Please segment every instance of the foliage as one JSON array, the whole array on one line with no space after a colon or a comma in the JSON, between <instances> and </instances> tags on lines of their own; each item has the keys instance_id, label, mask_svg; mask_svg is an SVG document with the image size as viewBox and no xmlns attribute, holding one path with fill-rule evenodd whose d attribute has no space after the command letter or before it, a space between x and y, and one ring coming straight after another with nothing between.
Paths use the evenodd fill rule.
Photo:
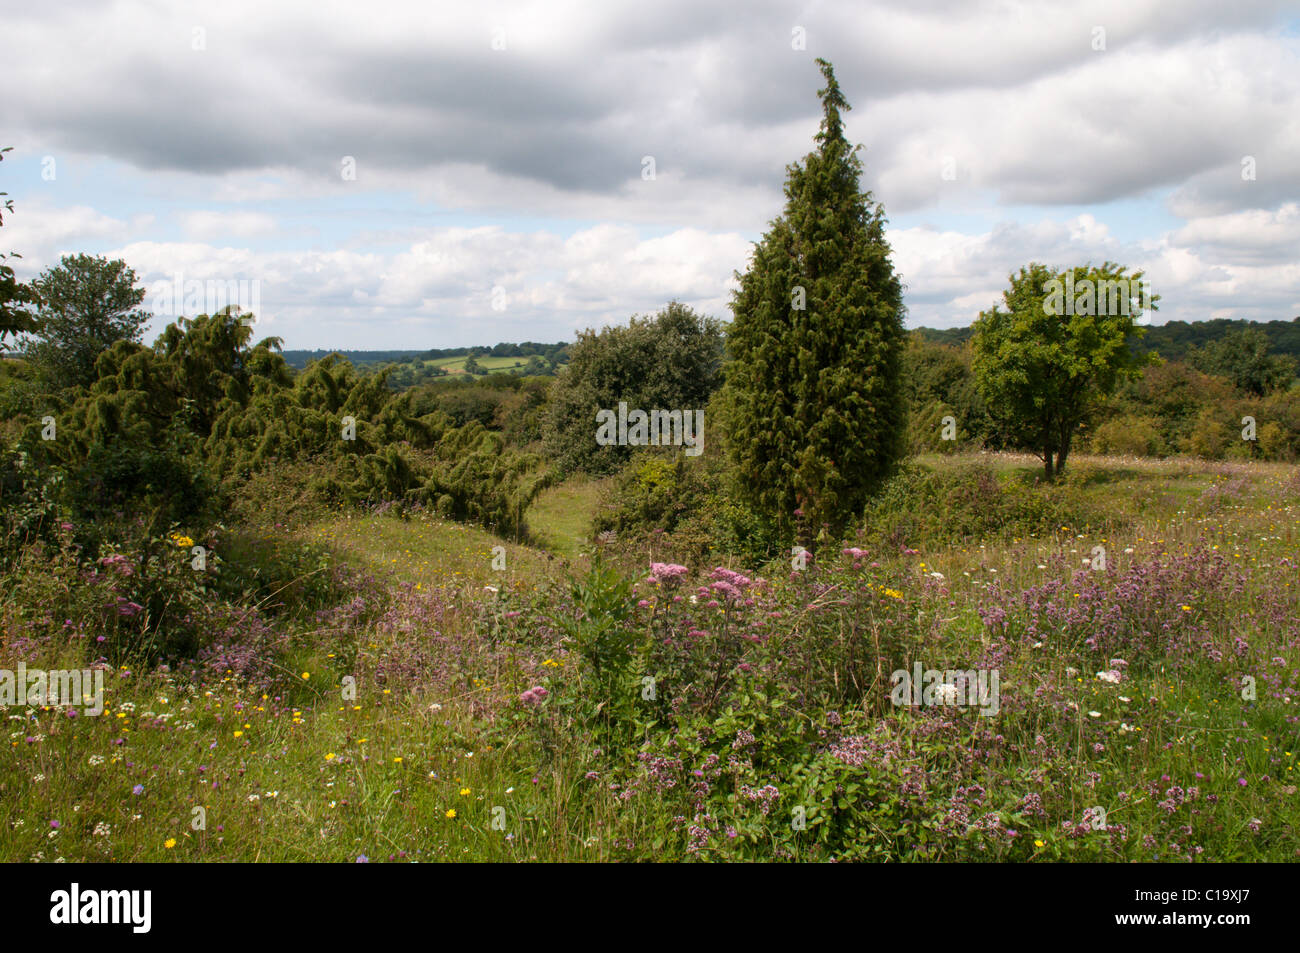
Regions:
<instances>
[{"instance_id":1,"label":"foliage","mask_svg":"<svg viewBox=\"0 0 1300 953\"><path fill-rule=\"evenodd\" d=\"M726 382L728 441L746 498L788 535L793 533L797 510L811 527L827 525L832 534L856 513L902 453L905 406L898 386L903 345L901 285L890 262L882 209L858 186L863 165L844 135L840 113L849 109L828 62L818 60L827 85L820 93L824 113L815 151L788 169L785 212L771 223L733 297Z\"/></svg>"},{"instance_id":2,"label":"foliage","mask_svg":"<svg viewBox=\"0 0 1300 953\"><path fill-rule=\"evenodd\" d=\"M1131 303L1143 274L1108 262L1099 267L1085 266L1057 272L1034 262L1010 277L1011 286L1004 294L1005 312L997 306L981 315L975 325L973 370L979 390L999 430L1017 446L1032 450L1044 460L1045 475L1049 480L1064 469L1075 435L1103 397L1113 391L1122 376L1134 373L1143 362L1130 351L1130 339L1143 333L1136 323L1137 307ZM1096 297L1088 307L1053 307L1061 302L1061 287L1095 289ZM1100 290L1112 281L1125 289L1117 308Z\"/></svg>"},{"instance_id":3,"label":"foliage","mask_svg":"<svg viewBox=\"0 0 1300 953\"><path fill-rule=\"evenodd\" d=\"M29 308L40 301L36 292L30 285L17 280L13 267L5 262L9 258L19 258L18 254L0 255L0 350L3 350L5 338L32 332L36 327L36 319Z\"/></svg>"},{"instance_id":4,"label":"foliage","mask_svg":"<svg viewBox=\"0 0 1300 953\"><path fill-rule=\"evenodd\" d=\"M35 330L36 322L30 308L40 301L35 289L28 284L17 281L13 267L5 262L10 258L21 258L17 253L0 254L0 352L4 349L5 337L16 336ZM3 213L13 213L13 200L5 198L0 208L0 225L3 225ZM4 158L4 153L11 151L12 147L0 148L0 163ZM7 196L7 192L0 191L0 197Z\"/></svg>"},{"instance_id":5,"label":"foliage","mask_svg":"<svg viewBox=\"0 0 1300 953\"><path fill-rule=\"evenodd\" d=\"M1194 345L1189 349L1187 361L1190 365L1206 373L1225 378L1241 391L1260 397L1289 386L1296 381L1297 360L1287 355L1270 354L1270 340L1259 328L1249 327L1232 331L1198 348Z\"/></svg>"},{"instance_id":6,"label":"foliage","mask_svg":"<svg viewBox=\"0 0 1300 953\"><path fill-rule=\"evenodd\" d=\"M902 387L908 403L908 446L911 453L950 452L996 442L994 428L975 385L971 367L972 354L968 345L959 348L929 342L924 336L913 334L908 337L902 364ZM956 439L945 439L944 416L953 417Z\"/></svg>"},{"instance_id":7,"label":"foliage","mask_svg":"<svg viewBox=\"0 0 1300 953\"><path fill-rule=\"evenodd\" d=\"M204 518L253 474L272 463L321 458L333 461L333 468L312 484L323 498L353 503L393 500L439 507L449 517L480 521L506 534L524 534L523 512L549 478L540 458L505 448L503 439L474 422L456 429L442 412L417 413L414 393L393 394L382 373L360 377L347 363L330 356L295 376L283 361L274 337L250 347L251 327L228 310L222 314L181 319L167 328L152 348L119 340L94 365L97 378L87 391L72 391L72 405L56 419L55 439L44 439L45 424L33 419L18 444L37 469L57 474L61 503L76 522L97 521L111 512L133 507L149 514L156 527Z\"/></svg>"},{"instance_id":8,"label":"foliage","mask_svg":"<svg viewBox=\"0 0 1300 953\"><path fill-rule=\"evenodd\" d=\"M1155 417L1143 415L1125 415L1108 419L1094 429L1091 444L1095 453L1150 457L1160 456L1167 451L1167 446L1162 437L1161 421Z\"/></svg>"},{"instance_id":9,"label":"foliage","mask_svg":"<svg viewBox=\"0 0 1300 953\"><path fill-rule=\"evenodd\" d=\"M781 552L782 541L773 524L747 504L730 484L734 476L726 468L725 459L717 448L709 449L696 461L662 451L647 451L627 463L607 488L592 521L593 535L614 534L617 550L656 560L673 560L696 568L724 552L748 566L762 565Z\"/></svg>"},{"instance_id":10,"label":"foliage","mask_svg":"<svg viewBox=\"0 0 1300 953\"><path fill-rule=\"evenodd\" d=\"M95 365L98 358L119 342L137 342L152 315L138 308L146 294L144 288L136 288L136 273L122 261L80 254L63 256L59 265L46 270L31 284L39 301L35 329L36 341L29 350L30 360L55 389L90 385L96 378Z\"/></svg>"},{"instance_id":11,"label":"foliage","mask_svg":"<svg viewBox=\"0 0 1300 953\"><path fill-rule=\"evenodd\" d=\"M1134 345L1139 350L1154 351L1166 360L1187 362L1192 351L1204 348L1227 335L1247 330L1256 330L1266 335L1272 352L1300 359L1300 316L1287 321L1279 320L1263 322L1253 322L1241 319L1216 319L1195 322L1171 321L1148 328L1148 333Z\"/></svg>"},{"instance_id":12,"label":"foliage","mask_svg":"<svg viewBox=\"0 0 1300 953\"><path fill-rule=\"evenodd\" d=\"M1277 464L1136 464L1096 471L1076 464L1060 482L1032 487L1035 472L1002 458L990 475L943 460L894 502L932 521L904 552L867 538L839 553L827 546L799 572L783 559L765 579L716 564L697 573L666 563L621 573L602 557L561 586L493 573L491 592L443 568L417 584L356 576L343 556L282 532L129 529L99 551L83 548L81 527L60 527L0 568L0 648L7 665L104 665L108 717L74 719L66 708L32 708L0 755L9 785L0 809L0 851L6 858L148 860L430 859L772 861L1090 861L1285 860L1300 848L1289 731L1296 697L1300 617L1286 532L1299 477ZM943 545L943 506L963 523L1023 492L1108 513L1136 500L1137 526L1076 524L1007 539L1005 529ZM1002 688L992 718L971 703L891 705L892 671L925 668L1000 670ZM437 521L389 514L358 521L398 542L403 573L434 554L420 542ZM482 540L463 552L459 572L488 574ZM189 807L220 817L221 831L192 829ZM1098 544L1110 551L1107 566L1079 563ZM209 547L207 568L193 568L191 542ZM202 771L175 751L202 751ZM340 705L346 675L358 694Z\"/></svg>"},{"instance_id":13,"label":"foliage","mask_svg":"<svg viewBox=\"0 0 1300 953\"><path fill-rule=\"evenodd\" d=\"M1148 327L1145 335L1130 342L1135 351L1141 353L1155 353L1165 360L1173 362L1186 362L1191 351L1215 341L1232 332L1255 328L1267 336L1272 352L1300 359L1300 316L1287 321L1279 320L1262 322L1220 318L1203 321L1188 322L1175 320ZM915 328L911 333L929 343L960 346L970 340L973 332L971 327L933 329Z\"/></svg>"},{"instance_id":14,"label":"foliage","mask_svg":"<svg viewBox=\"0 0 1300 953\"><path fill-rule=\"evenodd\" d=\"M596 474L611 473L629 458L633 447L596 444L597 410L616 410L622 401L632 410L702 410L719 382L724 337L720 323L674 301L653 317L633 317L627 326L613 326L581 332L571 349L569 365L553 386L544 427L544 452L562 473L578 470Z\"/></svg>"},{"instance_id":15,"label":"foliage","mask_svg":"<svg viewBox=\"0 0 1300 953\"><path fill-rule=\"evenodd\" d=\"M986 464L965 462L933 468L912 464L903 468L883 488L866 509L858 537L859 541L891 552L911 547L948 545L977 539L1021 537L1052 532L1061 526L1115 526L1122 520L1120 514L1099 509L1080 497L1069 480L1051 487L1035 486L1000 475Z\"/></svg>"}]
</instances>

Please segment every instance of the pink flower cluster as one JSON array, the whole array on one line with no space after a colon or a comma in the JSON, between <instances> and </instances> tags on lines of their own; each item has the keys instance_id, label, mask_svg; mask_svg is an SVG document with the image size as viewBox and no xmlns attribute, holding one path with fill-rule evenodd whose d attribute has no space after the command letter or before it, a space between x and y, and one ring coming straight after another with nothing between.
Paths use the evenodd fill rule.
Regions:
<instances>
[{"instance_id":1,"label":"pink flower cluster","mask_svg":"<svg viewBox=\"0 0 1300 953\"><path fill-rule=\"evenodd\" d=\"M710 577L713 581L707 589L701 587L700 594L704 596L715 594L721 594L730 602L739 602L743 597L743 591L752 585L753 581L748 577L724 567L717 567L710 573Z\"/></svg>"},{"instance_id":2,"label":"pink flower cluster","mask_svg":"<svg viewBox=\"0 0 1300 953\"><path fill-rule=\"evenodd\" d=\"M535 686L519 695L519 700L526 705L532 706L540 704L543 699L547 697L549 693L546 688L539 686Z\"/></svg>"},{"instance_id":3,"label":"pink flower cluster","mask_svg":"<svg viewBox=\"0 0 1300 953\"><path fill-rule=\"evenodd\" d=\"M868 551L856 547L842 549L842 553L847 556L852 560L852 569L861 569L863 559L869 555Z\"/></svg>"},{"instance_id":4,"label":"pink flower cluster","mask_svg":"<svg viewBox=\"0 0 1300 953\"><path fill-rule=\"evenodd\" d=\"M112 569L124 576L131 576L133 573L133 567L131 562L128 557L119 553L100 558L99 563L104 566Z\"/></svg>"},{"instance_id":5,"label":"pink flower cluster","mask_svg":"<svg viewBox=\"0 0 1300 953\"><path fill-rule=\"evenodd\" d=\"M675 564L661 563L652 563L649 581L662 584L676 583L685 577L689 572L687 567Z\"/></svg>"}]
</instances>

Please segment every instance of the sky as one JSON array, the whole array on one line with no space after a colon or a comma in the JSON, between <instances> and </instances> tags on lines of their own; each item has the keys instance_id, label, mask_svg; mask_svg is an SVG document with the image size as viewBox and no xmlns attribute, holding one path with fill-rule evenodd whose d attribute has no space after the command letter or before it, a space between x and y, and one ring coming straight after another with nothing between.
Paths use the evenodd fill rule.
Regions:
<instances>
[{"instance_id":1,"label":"sky","mask_svg":"<svg viewBox=\"0 0 1300 953\"><path fill-rule=\"evenodd\" d=\"M571 339L576 332L655 312L674 299L727 321L734 278L783 206L786 166L810 152L821 117L819 57L830 60L850 106L845 135L862 146L863 186L884 209L895 268L904 280L907 326L962 327L999 301L1011 273L1034 261L1056 266L1113 261L1144 271L1161 306L1152 323L1225 317L1284 321L1300 315L1300 9L1295 1L1137 0L1032 3L959 0L548 2L246 2L0 2L8 65L0 106L0 187L16 204L0 230L0 252L18 252L17 274L28 279L78 251L127 261L155 314L147 339L200 301L233 300L256 312L257 337L277 335L285 348L415 349Z\"/></svg>"}]
</instances>

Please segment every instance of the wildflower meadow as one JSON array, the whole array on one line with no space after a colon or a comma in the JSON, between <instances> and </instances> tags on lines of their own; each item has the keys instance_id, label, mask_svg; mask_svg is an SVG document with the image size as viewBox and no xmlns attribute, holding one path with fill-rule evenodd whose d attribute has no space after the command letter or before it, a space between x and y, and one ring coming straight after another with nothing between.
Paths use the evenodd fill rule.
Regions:
<instances>
[{"instance_id":1,"label":"wildflower meadow","mask_svg":"<svg viewBox=\"0 0 1300 953\"><path fill-rule=\"evenodd\" d=\"M741 570L705 561L695 568L593 545L558 569L533 547L510 546L505 569L492 570L491 537L425 513L350 513L211 536L212 568L195 575L185 538L158 538L145 573L113 557L85 562L72 539L42 553L41 573L10 571L4 620L9 662L58 669L90 663L105 672L104 713L88 718L77 707L6 705L4 856L32 861L379 860L1287 860L1297 856L1297 649L1300 643L1292 467L1244 464L1213 474L1184 463L1137 464L1100 458L1080 460L1077 481L1060 487L1062 504L1093 515L1078 522L960 541L918 537L902 548L872 542L865 526L857 545L820 549L797 570L788 558ZM916 706L892 704L892 674L919 666L940 671L997 670L1000 697L995 715L944 696ZM158 665L144 650L159 603L207 637L191 657ZM972 462L999 487L1030 472L1014 459ZM396 557L389 536L407 541Z\"/></svg>"}]
</instances>

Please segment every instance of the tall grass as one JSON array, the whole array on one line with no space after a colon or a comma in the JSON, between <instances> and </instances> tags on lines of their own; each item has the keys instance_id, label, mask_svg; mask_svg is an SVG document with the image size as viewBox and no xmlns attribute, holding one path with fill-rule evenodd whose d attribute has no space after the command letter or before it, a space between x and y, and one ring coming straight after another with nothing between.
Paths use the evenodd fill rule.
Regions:
<instances>
[{"instance_id":1,"label":"tall grass","mask_svg":"<svg viewBox=\"0 0 1300 953\"><path fill-rule=\"evenodd\" d=\"M593 569L508 545L506 570L493 570L491 536L421 517L331 515L277 532L219 537L196 660L143 654L111 662L103 717L11 704L0 762L0 856L10 860L547 860L693 859L1292 860L1300 849L1296 771L1300 600L1294 468L1242 464L1221 472L1178 461L1155 464L1082 459L1061 487L1033 486L1031 463L992 457L906 473L841 547L821 549L802 572L787 562L690 573L624 551ZM1 666L94 664L108 589L139 577L88 579L92 559L36 552L3 579ZM918 663L940 670L999 669L1001 696L996 716L967 707L891 704L891 672ZM165 595L195 581L179 573L157 583ZM155 621L122 616L143 637Z\"/></svg>"}]
</instances>

